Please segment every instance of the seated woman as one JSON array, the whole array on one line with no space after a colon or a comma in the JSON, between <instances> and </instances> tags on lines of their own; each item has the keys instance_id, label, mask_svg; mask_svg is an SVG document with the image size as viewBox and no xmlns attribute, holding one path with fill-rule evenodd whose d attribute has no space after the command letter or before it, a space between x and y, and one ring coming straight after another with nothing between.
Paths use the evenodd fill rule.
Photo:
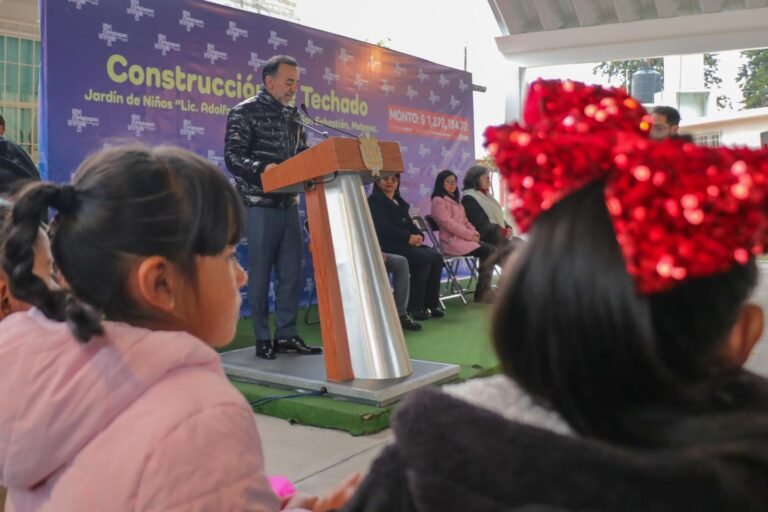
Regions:
<instances>
[{"instance_id":1,"label":"seated woman","mask_svg":"<svg viewBox=\"0 0 768 512\"><path fill-rule=\"evenodd\" d=\"M497 264L502 265L508 256L523 239L513 238L513 222L496 199L490 194L490 174L486 167L479 165L474 165L468 170L463 181L463 194L461 202L469 221L479 232L481 241L497 246Z\"/></svg>"},{"instance_id":2,"label":"seated woman","mask_svg":"<svg viewBox=\"0 0 768 512\"><path fill-rule=\"evenodd\" d=\"M399 176L389 176L380 178L374 183L368 202L373 222L382 251L403 256L407 259L410 269L410 295L408 301L408 311L412 318L418 321L443 317L444 313L439 307L439 293L442 270L442 258L436 250L423 245L423 234L413 223L409 213L409 205L399 193Z\"/></svg>"},{"instance_id":3,"label":"seated woman","mask_svg":"<svg viewBox=\"0 0 768 512\"><path fill-rule=\"evenodd\" d=\"M768 511L768 380L742 368L763 330L763 313L750 299L759 275L754 256L766 252L768 178L768 151L697 147L682 141L651 141L641 105L621 90L608 91L567 82L550 92L559 101L546 101L548 82L535 82L528 99L539 97L542 124L504 126L487 130L488 142L517 199L513 212L521 229L531 229L527 247L508 263L493 320L493 341L504 375L447 388L448 393L426 388L409 395L393 416L394 443L384 450L344 512L395 510L406 512L486 510L597 511ZM576 116L572 123L561 123L565 116Z\"/></svg>"},{"instance_id":4,"label":"seated woman","mask_svg":"<svg viewBox=\"0 0 768 512\"><path fill-rule=\"evenodd\" d=\"M458 190L456 174L449 170L444 170L437 175L432 196L431 214L439 228L440 244L444 253L449 256L473 256L479 258L479 271L478 282L475 292L475 302L491 301L490 291L493 266L495 262L495 253L494 246L481 241L479 233L468 220L460 201L460 194Z\"/></svg>"}]
</instances>

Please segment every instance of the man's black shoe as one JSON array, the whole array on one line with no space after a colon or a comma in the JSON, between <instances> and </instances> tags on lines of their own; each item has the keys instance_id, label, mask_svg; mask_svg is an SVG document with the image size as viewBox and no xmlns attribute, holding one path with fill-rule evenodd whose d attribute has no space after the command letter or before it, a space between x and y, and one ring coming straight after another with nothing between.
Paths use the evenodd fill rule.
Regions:
<instances>
[{"instance_id":1,"label":"man's black shoe","mask_svg":"<svg viewBox=\"0 0 768 512\"><path fill-rule=\"evenodd\" d=\"M413 311L408 314L415 320L420 321L424 321L430 319L431 317L428 310L423 310L419 311Z\"/></svg>"},{"instance_id":2,"label":"man's black shoe","mask_svg":"<svg viewBox=\"0 0 768 512\"><path fill-rule=\"evenodd\" d=\"M256 340L256 356L263 359L273 360L277 358L276 357L273 340L269 339L265 340Z\"/></svg>"},{"instance_id":3,"label":"man's black shoe","mask_svg":"<svg viewBox=\"0 0 768 512\"><path fill-rule=\"evenodd\" d=\"M300 354L309 355L322 354L322 347L308 346L300 336L294 336L289 338L283 338L275 340L275 348L278 353L293 352Z\"/></svg>"},{"instance_id":4,"label":"man's black shoe","mask_svg":"<svg viewBox=\"0 0 768 512\"><path fill-rule=\"evenodd\" d=\"M416 322L407 314L404 315L400 316L400 320L401 326L404 330L417 331L422 331L422 325Z\"/></svg>"}]
</instances>

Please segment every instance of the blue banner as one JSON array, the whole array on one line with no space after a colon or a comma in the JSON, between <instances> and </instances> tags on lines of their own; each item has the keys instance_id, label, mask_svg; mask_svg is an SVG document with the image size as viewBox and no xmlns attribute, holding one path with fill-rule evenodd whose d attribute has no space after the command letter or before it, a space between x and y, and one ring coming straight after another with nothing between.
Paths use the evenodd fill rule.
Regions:
<instances>
[{"instance_id":1,"label":"blue banner","mask_svg":"<svg viewBox=\"0 0 768 512\"><path fill-rule=\"evenodd\" d=\"M49 180L66 181L86 155L103 148L137 140L147 144L174 144L202 154L226 172L223 159L224 136L228 109L259 91L262 63L275 54L289 54L299 61L301 78L295 102L306 104L319 120L356 134L368 133L380 140L397 141L401 146L406 168L401 190L415 213L429 213L429 199L435 174L446 167L461 172L474 163L471 74L387 49L293 23L198 0L41 0L42 56L40 155L42 171ZM305 254L306 290L312 289L311 258ZM315 135L309 132L309 145L319 142Z\"/></svg>"}]
</instances>

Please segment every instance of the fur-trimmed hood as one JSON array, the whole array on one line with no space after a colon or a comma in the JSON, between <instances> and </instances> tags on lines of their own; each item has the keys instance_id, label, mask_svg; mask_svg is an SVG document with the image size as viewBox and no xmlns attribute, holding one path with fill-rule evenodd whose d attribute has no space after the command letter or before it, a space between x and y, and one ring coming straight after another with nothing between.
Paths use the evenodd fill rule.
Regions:
<instances>
[{"instance_id":1,"label":"fur-trimmed hood","mask_svg":"<svg viewBox=\"0 0 768 512\"><path fill-rule=\"evenodd\" d=\"M392 419L397 442L386 449L375 462L366 480L344 511L511 511L677 511L768 511L768 438L745 440L717 453L730 455L714 456L712 451L693 449L670 451L644 451L624 449L601 442L565 435L512 421L436 390L422 390L406 399Z\"/></svg>"}]
</instances>

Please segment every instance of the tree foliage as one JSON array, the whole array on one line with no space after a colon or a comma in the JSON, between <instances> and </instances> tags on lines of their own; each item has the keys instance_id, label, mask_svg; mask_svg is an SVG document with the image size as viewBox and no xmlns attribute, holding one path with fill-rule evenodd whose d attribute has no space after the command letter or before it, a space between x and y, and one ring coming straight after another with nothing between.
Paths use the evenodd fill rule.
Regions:
<instances>
[{"instance_id":1,"label":"tree foliage","mask_svg":"<svg viewBox=\"0 0 768 512\"><path fill-rule=\"evenodd\" d=\"M742 92L744 98L743 103L745 109L764 107L768 107L768 49L742 51L741 56L746 60L739 68L737 76L737 82Z\"/></svg>"},{"instance_id":2,"label":"tree foliage","mask_svg":"<svg viewBox=\"0 0 768 512\"><path fill-rule=\"evenodd\" d=\"M711 53L706 53L704 56L704 77L705 87L709 89L715 89L720 88L723 79L718 75L719 67L719 55ZM719 109L723 110L725 109L732 110L732 103L730 98L725 95L719 95L716 99L716 103Z\"/></svg>"}]
</instances>

